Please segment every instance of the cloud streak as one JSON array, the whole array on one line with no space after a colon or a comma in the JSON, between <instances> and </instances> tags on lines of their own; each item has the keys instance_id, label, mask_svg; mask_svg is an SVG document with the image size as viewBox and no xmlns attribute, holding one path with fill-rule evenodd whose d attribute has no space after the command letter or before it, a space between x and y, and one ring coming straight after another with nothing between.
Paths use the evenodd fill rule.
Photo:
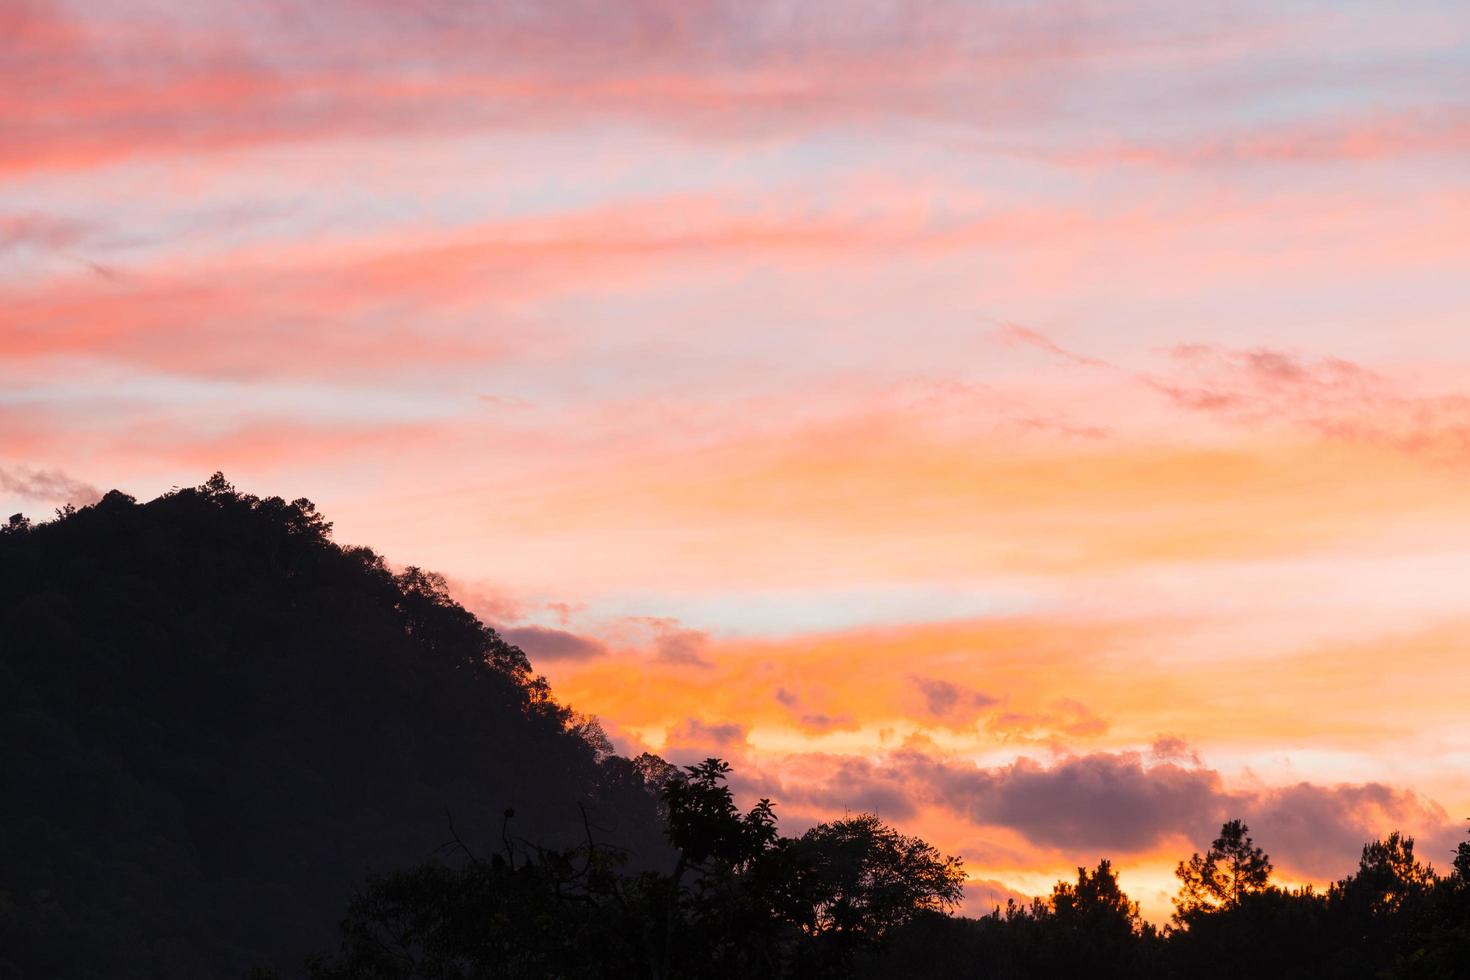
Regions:
<instances>
[{"instance_id":1,"label":"cloud streak","mask_svg":"<svg viewBox=\"0 0 1470 980\"><path fill-rule=\"evenodd\" d=\"M1150 74L1177 77L1182 99L1198 98L1203 84L1183 68L1207 66L1228 82L1312 92L1312 74L1251 73L1256 58L1301 53L1300 38L1313 30L1319 43L1355 33L1350 20L1313 10L1301 23L1245 6L1231 16L1178 18L1163 4L1078 10L1065 4L999 5L868 0L856 5L825 0L795 8L775 0L741 3L700 0L674 7L654 0L623 3L543 2L497 5L435 0L409 7L343 0L288 15L271 3L160 4L125 18L107 8L36 2L9 4L3 26L13 54L2 63L8 98L0 102L0 118L12 135L4 169L83 167L149 154L204 153L259 145L379 133L422 134L445 130L568 127L611 119L666 126L716 139L904 117L935 118L974 128L1079 123L1066 94L1089 86L1124 96ZM1430 105L1344 130L1325 123L1277 136L1249 134L1182 151L1130 147L1128 158L1181 160L1347 158L1456 143L1453 109ZM1386 42L1382 57L1410 72L1418 66L1435 28L1423 14L1416 44ZM1341 68L1327 59L1318 73Z\"/></svg>"},{"instance_id":2,"label":"cloud streak","mask_svg":"<svg viewBox=\"0 0 1470 980\"><path fill-rule=\"evenodd\" d=\"M46 503L67 503L79 506L95 503L102 496L97 488L56 469L39 469L20 466L0 466L0 491L31 501Z\"/></svg>"}]
</instances>

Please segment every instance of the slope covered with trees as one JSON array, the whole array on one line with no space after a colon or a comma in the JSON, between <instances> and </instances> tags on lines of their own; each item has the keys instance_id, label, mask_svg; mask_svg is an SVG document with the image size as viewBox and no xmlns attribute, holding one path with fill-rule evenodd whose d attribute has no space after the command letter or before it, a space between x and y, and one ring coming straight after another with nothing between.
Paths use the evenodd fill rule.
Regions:
<instances>
[{"instance_id":1,"label":"slope covered with trees","mask_svg":"<svg viewBox=\"0 0 1470 980\"><path fill-rule=\"evenodd\" d=\"M13 517L0 536L0 975L32 977L232 977L259 963L298 973L306 952L331 946L352 891L368 874L417 865L447 840L498 842L504 811L514 807L516 835L550 847L582 839L585 813L603 841L627 849L635 868L673 861L646 768L611 755L599 728L558 704L522 654L449 598L441 579L416 569L394 574L372 550L337 546L312 503L241 495L217 475L208 483L140 504L120 492L36 526Z\"/></svg>"}]
</instances>

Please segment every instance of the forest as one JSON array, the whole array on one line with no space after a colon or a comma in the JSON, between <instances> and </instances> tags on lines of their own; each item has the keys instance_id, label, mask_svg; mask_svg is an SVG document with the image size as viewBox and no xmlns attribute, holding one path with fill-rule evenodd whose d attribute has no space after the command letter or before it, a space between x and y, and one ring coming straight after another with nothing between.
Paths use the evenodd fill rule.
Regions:
<instances>
[{"instance_id":1,"label":"forest","mask_svg":"<svg viewBox=\"0 0 1470 980\"><path fill-rule=\"evenodd\" d=\"M1104 854L1043 896L974 919L958 915L966 872L962 861L865 813L781 835L777 800L738 806L722 759L678 767L652 755L620 757L595 721L558 702L525 655L454 601L443 578L415 567L396 570L369 548L340 546L310 500L245 495L220 476L143 503L117 491L41 523L12 516L0 536L0 977L490 978L495 977L1239 977L1452 978L1470 976L1470 838L1438 868L1399 832L1364 843L1355 872L1323 888L1281 886L1246 825L1233 819L1178 866L1174 916L1166 923L1145 922Z\"/></svg>"}]
</instances>

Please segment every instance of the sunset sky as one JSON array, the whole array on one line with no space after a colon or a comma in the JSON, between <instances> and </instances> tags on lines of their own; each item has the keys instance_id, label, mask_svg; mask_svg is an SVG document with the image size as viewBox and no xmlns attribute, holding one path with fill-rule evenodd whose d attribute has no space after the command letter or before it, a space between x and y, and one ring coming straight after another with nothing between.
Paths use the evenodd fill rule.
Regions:
<instances>
[{"instance_id":1,"label":"sunset sky","mask_svg":"<svg viewBox=\"0 0 1470 980\"><path fill-rule=\"evenodd\" d=\"M1350 871L1363 841L1400 827L1443 869L1470 813L1470 8L1462 2L1012 2L792 0L346 0L3 0L0 4L0 512L42 516L115 487L144 499L222 471L243 491L313 498L347 542L444 573L463 602L525 649L564 702L599 716L621 751L732 759L742 799L774 797L786 828L866 809L966 859L971 912L1111 856L1148 913L1166 913L1174 864L1241 815L1288 881L1326 881Z\"/></svg>"}]
</instances>

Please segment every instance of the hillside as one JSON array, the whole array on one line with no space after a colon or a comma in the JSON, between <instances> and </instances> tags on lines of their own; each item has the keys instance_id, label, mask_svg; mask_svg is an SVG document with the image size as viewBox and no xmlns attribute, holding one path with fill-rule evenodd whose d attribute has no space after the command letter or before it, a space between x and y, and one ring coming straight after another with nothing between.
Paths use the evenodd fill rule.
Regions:
<instances>
[{"instance_id":1,"label":"hillside","mask_svg":"<svg viewBox=\"0 0 1470 980\"><path fill-rule=\"evenodd\" d=\"M0 976L231 977L258 963L292 971L307 951L333 948L343 908L365 874L416 865L456 833L467 843L500 841L502 813L514 808L513 833L550 844L582 837L582 803L606 839L632 848L635 861L658 862L666 853L655 797L635 764L611 755L597 727L556 702L522 653L451 600L439 578L414 569L396 574L370 549L339 546L311 502L241 495L217 475L209 483L142 503L114 490L96 504L33 527L16 519L0 533L0 842Z\"/></svg>"}]
</instances>

